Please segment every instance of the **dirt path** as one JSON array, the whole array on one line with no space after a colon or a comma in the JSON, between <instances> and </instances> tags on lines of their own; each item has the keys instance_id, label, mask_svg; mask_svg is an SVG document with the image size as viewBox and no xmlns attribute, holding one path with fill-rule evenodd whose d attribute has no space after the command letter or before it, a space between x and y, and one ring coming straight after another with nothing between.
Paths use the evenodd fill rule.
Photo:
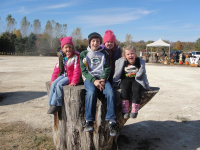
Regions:
<instances>
[{"instance_id":1,"label":"dirt path","mask_svg":"<svg viewBox=\"0 0 200 150\"><path fill-rule=\"evenodd\" d=\"M200 122L199 118L200 114L199 108L200 102L200 67L196 68L191 67L173 66L167 66L151 64L147 64L146 66L148 78L151 86L160 87L159 93L144 107L140 110L137 120L129 119L121 132L121 136L119 138L119 150L140 149L176 150L180 149L187 150L193 150L200 149ZM50 80L53 69L57 59L56 57L26 57L0 56L0 123L10 123L22 121L28 124L34 128L38 128L43 129L51 127L51 116L46 114L48 107L47 103L48 103L46 92L45 82Z\"/></svg>"}]
</instances>

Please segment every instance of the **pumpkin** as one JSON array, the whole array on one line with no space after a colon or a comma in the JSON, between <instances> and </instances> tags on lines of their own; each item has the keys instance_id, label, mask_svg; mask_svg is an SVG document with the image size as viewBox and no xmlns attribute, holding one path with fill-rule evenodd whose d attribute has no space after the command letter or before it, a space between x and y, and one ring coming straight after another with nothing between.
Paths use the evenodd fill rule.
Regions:
<instances>
[{"instance_id":1,"label":"pumpkin","mask_svg":"<svg viewBox=\"0 0 200 150\"><path fill-rule=\"evenodd\" d=\"M189 65L189 62L187 61L186 60L185 65Z\"/></svg>"},{"instance_id":2,"label":"pumpkin","mask_svg":"<svg viewBox=\"0 0 200 150\"><path fill-rule=\"evenodd\" d=\"M173 63L174 61L175 60L171 59L170 62Z\"/></svg>"},{"instance_id":3,"label":"pumpkin","mask_svg":"<svg viewBox=\"0 0 200 150\"><path fill-rule=\"evenodd\" d=\"M180 61L180 64L183 64L183 61Z\"/></svg>"},{"instance_id":4,"label":"pumpkin","mask_svg":"<svg viewBox=\"0 0 200 150\"><path fill-rule=\"evenodd\" d=\"M186 55L186 58L189 58L189 55Z\"/></svg>"}]
</instances>

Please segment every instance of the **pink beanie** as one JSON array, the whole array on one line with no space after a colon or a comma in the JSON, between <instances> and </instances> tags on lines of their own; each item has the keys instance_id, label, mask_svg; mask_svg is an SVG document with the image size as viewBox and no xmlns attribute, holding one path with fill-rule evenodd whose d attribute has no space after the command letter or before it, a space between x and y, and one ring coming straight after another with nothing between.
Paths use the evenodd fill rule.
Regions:
<instances>
[{"instance_id":1,"label":"pink beanie","mask_svg":"<svg viewBox=\"0 0 200 150\"><path fill-rule=\"evenodd\" d=\"M111 41L115 43L116 45L116 38L112 30L107 30L104 35L103 42L104 45L107 41Z\"/></svg>"},{"instance_id":2,"label":"pink beanie","mask_svg":"<svg viewBox=\"0 0 200 150\"><path fill-rule=\"evenodd\" d=\"M61 46L62 49L64 45L67 44L71 44L73 47L72 37L71 36L69 37L60 38Z\"/></svg>"}]
</instances>

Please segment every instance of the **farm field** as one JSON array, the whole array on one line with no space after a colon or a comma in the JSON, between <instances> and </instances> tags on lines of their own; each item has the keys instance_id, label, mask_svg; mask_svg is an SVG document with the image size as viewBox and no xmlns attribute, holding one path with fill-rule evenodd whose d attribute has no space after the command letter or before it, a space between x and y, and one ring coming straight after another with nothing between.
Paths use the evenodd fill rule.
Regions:
<instances>
[{"instance_id":1,"label":"farm field","mask_svg":"<svg viewBox=\"0 0 200 150\"><path fill-rule=\"evenodd\" d=\"M137 119L129 119L123 129L121 130L118 143L119 150L131 150L136 149L147 150L151 149L156 150L200 150L200 113L199 109L200 103L200 67L188 67L177 65L173 66L165 65L159 65L152 63L146 63L147 76L151 87L159 87L160 89L159 93L146 105L140 110ZM57 59L57 57L36 57L14 56L4 56L0 55L0 149L54 149L53 146L51 124L51 116L46 113L48 109L48 97L46 91L45 82L49 81Z\"/></svg>"}]
</instances>

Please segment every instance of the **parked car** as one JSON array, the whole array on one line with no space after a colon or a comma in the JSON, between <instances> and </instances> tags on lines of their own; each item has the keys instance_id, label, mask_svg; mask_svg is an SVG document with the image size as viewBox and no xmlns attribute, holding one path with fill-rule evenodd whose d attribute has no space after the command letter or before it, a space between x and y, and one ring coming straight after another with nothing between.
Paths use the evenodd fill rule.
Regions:
<instances>
[{"instance_id":1,"label":"parked car","mask_svg":"<svg viewBox=\"0 0 200 150\"><path fill-rule=\"evenodd\" d=\"M192 57L195 57L200 59L200 51L192 51L191 54Z\"/></svg>"}]
</instances>

